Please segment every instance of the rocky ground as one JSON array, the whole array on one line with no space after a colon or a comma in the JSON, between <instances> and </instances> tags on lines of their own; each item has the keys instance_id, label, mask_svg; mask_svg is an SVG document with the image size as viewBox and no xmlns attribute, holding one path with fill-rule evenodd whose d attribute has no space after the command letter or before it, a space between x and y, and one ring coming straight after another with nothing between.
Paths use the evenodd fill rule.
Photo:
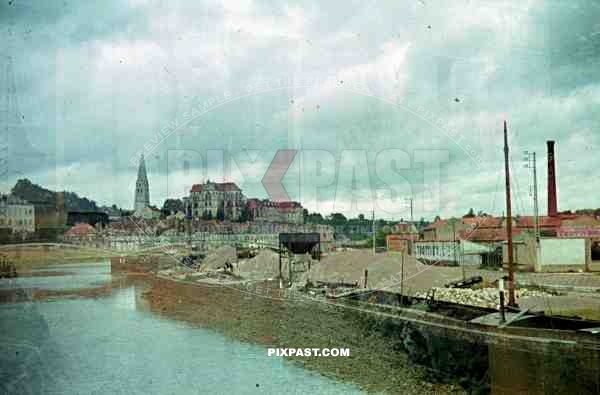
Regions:
<instances>
[{"instance_id":1,"label":"rocky ground","mask_svg":"<svg viewBox=\"0 0 600 395\"><path fill-rule=\"evenodd\" d=\"M373 289L384 289L409 295L424 296L431 288L436 288L436 298L479 306L496 307L499 303L495 282L506 273L502 271L481 269L473 266L464 267L432 266L422 265L410 256L405 257L402 265L402 256L384 253L373 255L372 251L363 249L328 253L319 261L311 260L311 270L297 275L294 279L299 286L309 281L315 283L319 281L332 283L339 282L363 286L367 269L367 287ZM600 309L600 276L592 273L516 273L518 291L517 296L519 305L537 311L570 315L578 315L592 319L598 319L600 315L593 312ZM173 279L218 284L231 285L249 281L257 281L277 278L279 274L279 258L277 253L268 249L259 251L258 255L252 258L238 259L233 248L227 246L209 250L205 259L194 272L172 261L168 270L161 273ZM484 285L490 289L480 291L444 290L445 284L463 277L482 276ZM227 261L234 265L233 273L223 273L222 268ZM286 278L288 271L286 260L283 260L282 272Z\"/></svg>"},{"instance_id":2,"label":"rocky ground","mask_svg":"<svg viewBox=\"0 0 600 395\"><path fill-rule=\"evenodd\" d=\"M453 288L447 288L433 287L432 289L435 293L435 299L450 302L480 307L497 308L500 304L500 298L498 288L467 289ZM556 296L553 294L537 290L519 289L516 292L516 297L518 302L524 301L528 298L532 297L547 298ZM427 296L427 292L417 292L416 296L425 298Z\"/></svg>"}]
</instances>

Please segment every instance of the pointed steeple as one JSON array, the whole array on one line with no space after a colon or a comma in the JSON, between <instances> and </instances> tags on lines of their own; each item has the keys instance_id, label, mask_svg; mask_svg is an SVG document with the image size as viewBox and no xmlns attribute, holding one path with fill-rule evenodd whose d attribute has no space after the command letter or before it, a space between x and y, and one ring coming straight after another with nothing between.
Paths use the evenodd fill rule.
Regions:
<instances>
[{"instance_id":1,"label":"pointed steeple","mask_svg":"<svg viewBox=\"0 0 600 395\"><path fill-rule=\"evenodd\" d=\"M138 181L141 179L147 179L147 176L145 164L144 154L142 154L141 157L141 159L139 163L138 172Z\"/></svg>"},{"instance_id":2,"label":"pointed steeple","mask_svg":"<svg viewBox=\"0 0 600 395\"><path fill-rule=\"evenodd\" d=\"M142 153L141 159L139 163L135 194L134 203L134 209L136 214L142 214L143 210L150 205L149 200L149 184L145 164L145 159Z\"/></svg>"}]
</instances>

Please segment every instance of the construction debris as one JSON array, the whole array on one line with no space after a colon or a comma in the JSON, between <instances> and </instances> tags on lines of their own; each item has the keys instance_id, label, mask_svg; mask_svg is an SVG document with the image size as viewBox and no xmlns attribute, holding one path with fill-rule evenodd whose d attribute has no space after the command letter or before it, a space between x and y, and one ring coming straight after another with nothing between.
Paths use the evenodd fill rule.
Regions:
<instances>
[{"instance_id":1,"label":"construction debris","mask_svg":"<svg viewBox=\"0 0 600 395\"><path fill-rule=\"evenodd\" d=\"M209 252L206 257L202 261L200 265L200 270L204 271L209 270L216 270L220 268L224 268L227 263L232 263L237 261L237 255L235 247L229 246L223 246Z\"/></svg>"},{"instance_id":2,"label":"construction debris","mask_svg":"<svg viewBox=\"0 0 600 395\"><path fill-rule=\"evenodd\" d=\"M431 289L437 300L474 306L492 308L498 308L500 303L499 290L495 288L469 289L455 288L445 288L435 287ZM538 297L551 297L551 294L536 290L530 290L523 288L516 291L517 298ZM416 292L416 296L424 298L427 296L427 292Z\"/></svg>"}]
</instances>

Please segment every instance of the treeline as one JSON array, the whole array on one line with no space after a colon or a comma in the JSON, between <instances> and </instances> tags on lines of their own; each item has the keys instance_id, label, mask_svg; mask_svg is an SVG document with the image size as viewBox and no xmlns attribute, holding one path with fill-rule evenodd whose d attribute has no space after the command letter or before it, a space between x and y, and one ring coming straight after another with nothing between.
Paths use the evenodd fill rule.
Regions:
<instances>
[{"instance_id":1,"label":"treeline","mask_svg":"<svg viewBox=\"0 0 600 395\"><path fill-rule=\"evenodd\" d=\"M57 192L49 190L31 182L29 179L19 179L11 191L12 195L25 200L37 207L40 206L62 208L57 206L64 206L65 211L97 211L98 207L95 201L79 196L73 192Z\"/></svg>"},{"instance_id":2,"label":"treeline","mask_svg":"<svg viewBox=\"0 0 600 395\"><path fill-rule=\"evenodd\" d=\"M306 224L319 224L332 226L335 230L336 235L341 235L346 236L353 240L358 240L367 239L372 233L373 224L371 218L366 217L363 213L354 218L348 218L344 215L340 213L335 213L325 216L319 213L310 213L305 209L304 215ZM376 233L385 233L385 229L393 226L404 221L403 217L399 220L393 220L376 219L374 225ZM415 227L419 229L430 224L422 218L418 221L414 222Z\"/></svg>"}]
</instances>

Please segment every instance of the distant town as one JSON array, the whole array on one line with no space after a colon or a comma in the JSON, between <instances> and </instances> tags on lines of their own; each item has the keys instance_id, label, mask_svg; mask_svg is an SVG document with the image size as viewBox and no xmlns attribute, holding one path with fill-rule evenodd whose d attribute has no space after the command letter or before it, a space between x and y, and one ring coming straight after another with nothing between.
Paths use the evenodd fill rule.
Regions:
<instances>
[{"instance_id":1,"label":"distant town","mask_svg":"<svg viewBox=\"0 0 600 395\"><path fill-rule=\"evenodd\" d=\"M317 232L321 234L323 248L330 250L347 247L358 248L376 248L381 251L405 248L408 242L415 257L425 262L430 261L460 264L466 260L492 266L502 266L506 237L506 219L471 209L460 218L435 218L432 222L422 218L417 221L388 221L361 214L354 218L348 218L339 212L324 216L318 213L310 213L298 202L276 202L268 199L248 198L235 183L207 181L192 186L188 195L178 199L166 199L161 209L150 204L150 188L144 157L139 163L132 210L122 209L114 205L98 207L95 202L71 192L54 192L32 183L26 179L19 180L10 193L0 198L0 228L2 240L15 242L32 241L63 241L81 244L132 249L155 243L158 237L171 237L173 241L180 241L200 233L216 239L222 236L247 238L246 234L259 234L258 238L275 240L282 231ZM517 267L526 270L575 270L588 271L600 269L600 209L587 209L559 213L556 189L554 154L554 142L548 142L548 215L536 216L515 216L511 232L515 243L513 248ZM568 259L557 263L552 252L556 248L570 251ZM545 254L536 254L536 246L540 243L546 245ZM459 255L454 251L460 243Z\"/></svg>"}]
</instances>

